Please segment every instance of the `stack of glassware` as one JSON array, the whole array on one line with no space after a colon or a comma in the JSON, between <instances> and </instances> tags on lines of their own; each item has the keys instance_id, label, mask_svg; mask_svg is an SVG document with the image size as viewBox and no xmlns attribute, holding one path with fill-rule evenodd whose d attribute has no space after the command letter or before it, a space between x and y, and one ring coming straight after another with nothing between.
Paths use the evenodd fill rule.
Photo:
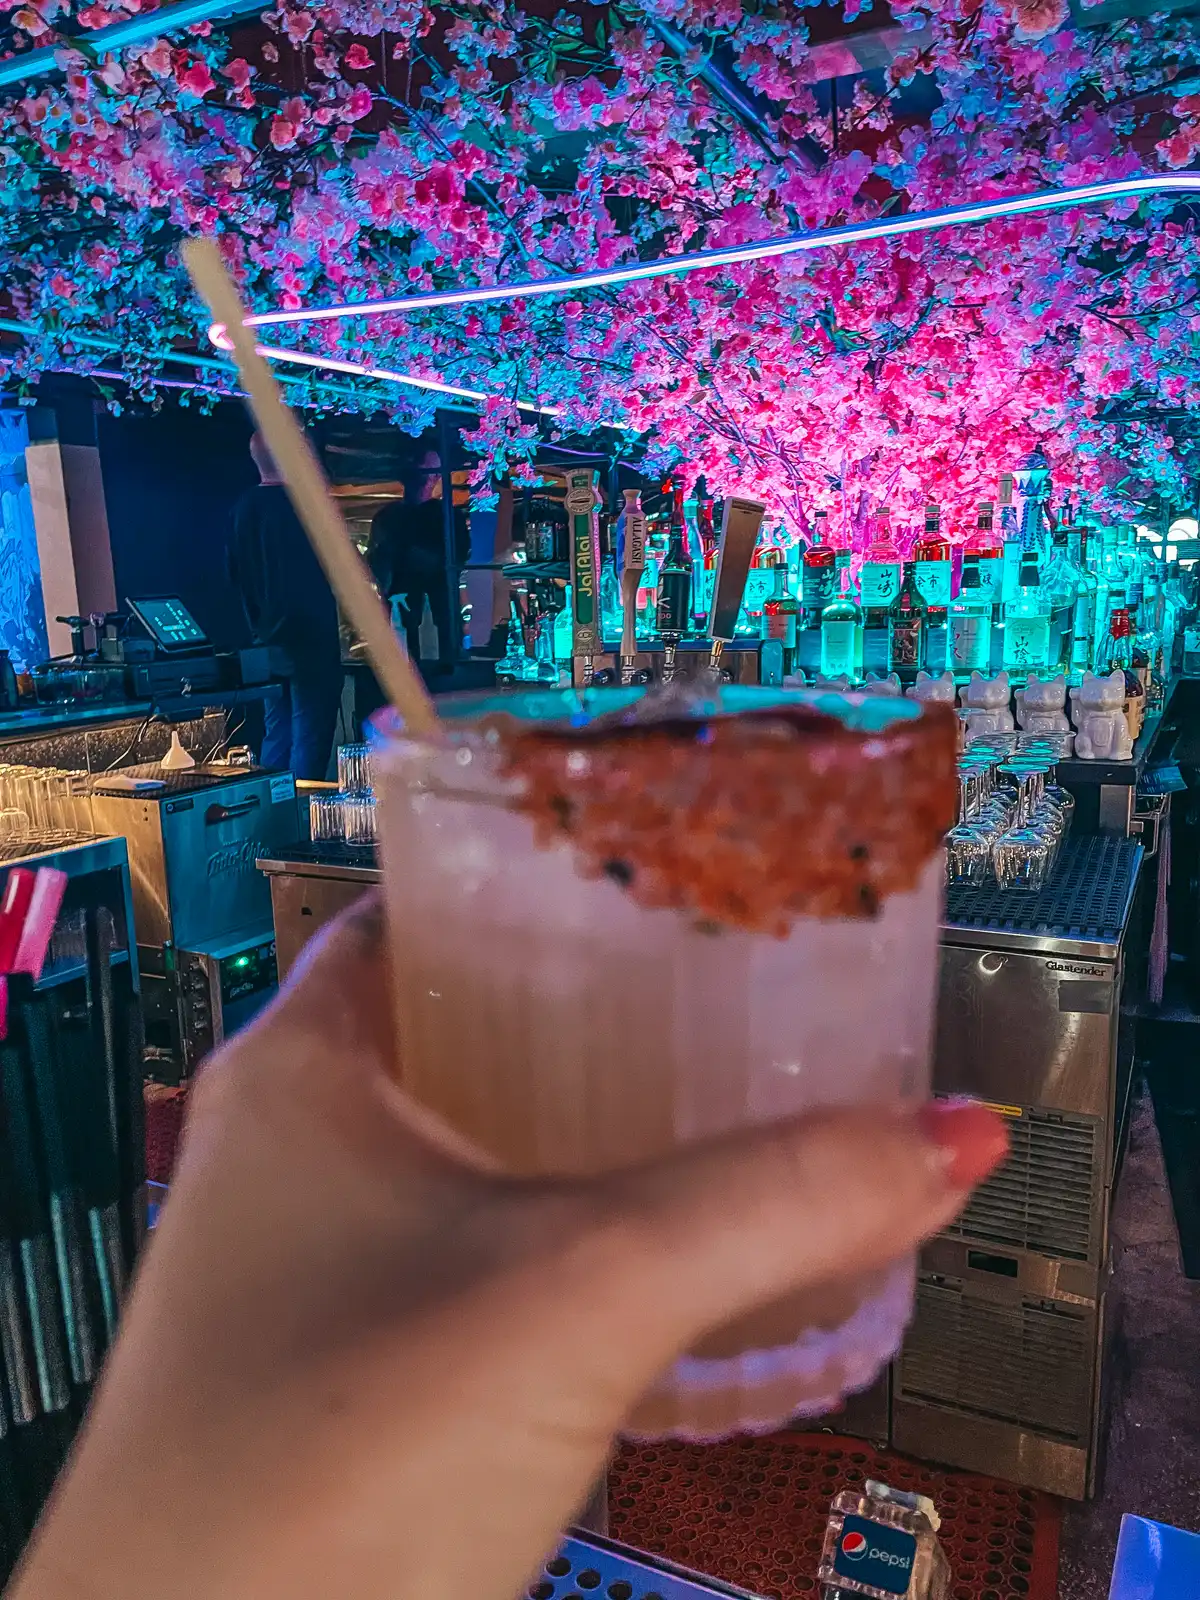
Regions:
<instances>
[{"instance_id":1,"label":"stack of glassware","mask_svg":"<svg viewBox=\"0 0 1200 1600\"><path fill-rule=\"evenodd\" d=\"M310 838L315 842L340 841L350 845L369 848L376 843L375 797L372 778L370 750L366 743L341 745L338 749L338 788L336 792L311 795L309 803Z\"/></svg>"},{"instance_id":2,"label":"stack of glassware","mask_svg":"<svg viewBox=\"0 0 1200 1600\"><path fill-rule=\"evenodd\" d=\"M50 767L34 767L17 764L0 764L0 845L47 848L80 842L94 833L90 787L87 774Z\"/></svg>"},{"instance_id":3,"label":"stack of glassware","mask_svg":"<svg viewBox=\"0 0 1200 1600\"><path fill-rule=\"evenodd\" d=\"M1049 878L1070 828L1075 806L1074 797L1054 781L1056 754L1050 742L1042 749L1033 741L1018 753L1011 750L1011 736L1000 735L994 741L978 740L959 760L959 820L947 836L947 880L949 884L981 887L993 882L1002 889L1040 890Z\"/></svg>"}]
</instances>

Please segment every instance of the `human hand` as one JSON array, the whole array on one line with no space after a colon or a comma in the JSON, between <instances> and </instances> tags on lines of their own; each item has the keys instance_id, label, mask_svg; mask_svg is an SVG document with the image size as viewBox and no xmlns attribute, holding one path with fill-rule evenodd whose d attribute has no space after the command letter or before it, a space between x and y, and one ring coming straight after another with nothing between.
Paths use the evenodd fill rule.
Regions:
<instances>
[{"instance_id":1,"label":"human hand","mask_svg":"<svg viewBox=\"0 0 1200 1600\"><path fill-rule=\"evenodd\" d=\"M1001 1121L977 1106L919 1113L833 1112L715 1142L599 1181L539 1183L501 1179L394 1087L386 950L378 906L367 902L328 932L272 1007L202 1070L171 1195L145 1257L81 1442L15 1585L11 1600L274 1600L351 1595L357 1600L511 1600L584 1500L630 1407L672 1360L706 1332L765 1302L882 1266L946 1225L1007 1147Z\"/></svg>"}]
</instances>

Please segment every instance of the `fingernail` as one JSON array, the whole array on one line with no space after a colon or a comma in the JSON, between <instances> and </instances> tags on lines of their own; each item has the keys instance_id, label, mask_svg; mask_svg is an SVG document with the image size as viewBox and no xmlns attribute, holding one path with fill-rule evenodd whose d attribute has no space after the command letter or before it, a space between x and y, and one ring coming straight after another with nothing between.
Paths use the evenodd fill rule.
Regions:
<instances>
[{"instance_id":1,"label":"fingernail","mask_svg":"<svg viewBox=\"0 0 1200 1600\"><path fill-rule=\"evenodd\" d=\"M1006 1119L979 1103L953 1099L929 1102L918 1112L918 1122L924 1134L934 1147L936 1161L948 1186L964 1189L974 1186L996 1168L1009 1152L1009 1132Z\"/></svg>"}]
</instances>

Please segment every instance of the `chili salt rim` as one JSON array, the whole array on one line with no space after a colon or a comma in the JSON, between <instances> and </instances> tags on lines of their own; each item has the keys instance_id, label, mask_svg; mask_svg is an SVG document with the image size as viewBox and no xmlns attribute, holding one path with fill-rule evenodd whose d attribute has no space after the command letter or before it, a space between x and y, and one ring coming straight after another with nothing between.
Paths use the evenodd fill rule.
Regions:
<instances>
[{"instance_id":1,"label":"chili salt rim","mask_svg":"<svg viewBox=\"0 0 1200 1600\"><path fill-rule=\"evenodd\" d=\"M499 733L499 771L516 782L510 804L530 817L541 844L569 843L584 876L608 876L646 908L674 907L714 931L729 927L784 937L797 916L872 918L890 895L912 889L955 817L957 720L950 708L936 704L868 732L803 702L749 712L601 727L511 723Z\"/></svg>"}]
</instances>

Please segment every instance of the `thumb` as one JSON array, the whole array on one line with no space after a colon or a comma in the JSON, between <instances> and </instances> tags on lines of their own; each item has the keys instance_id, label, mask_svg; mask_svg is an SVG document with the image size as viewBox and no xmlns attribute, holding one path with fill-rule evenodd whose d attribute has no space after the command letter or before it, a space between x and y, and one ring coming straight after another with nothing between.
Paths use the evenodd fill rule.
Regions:
<instances>
[{"instance_id":1,"label":"thumb","mask_svg":"<svg viewBox=\"0 0 1200 1600\"><path fill-rule=\"evenodd\" d=\"M933 1103L915 1112L829 1111L696 1147L666 1161L589 1184L595 1224L583 1229L541 1281L555 1308L554 1361L604 1362L604 1371L577 1372L581 1387L601 1383L609 1392L612 1427L672 1360L706 1334L767 1303L828 1284L854 1282L894 1261L948 1224L965 1203L969 1190L1002 1160L1009 1144L1004 1120L978 1105ZM564 1317L579 1320L578 1338L564 1328Z\"/></svg>"}]
</instances>

